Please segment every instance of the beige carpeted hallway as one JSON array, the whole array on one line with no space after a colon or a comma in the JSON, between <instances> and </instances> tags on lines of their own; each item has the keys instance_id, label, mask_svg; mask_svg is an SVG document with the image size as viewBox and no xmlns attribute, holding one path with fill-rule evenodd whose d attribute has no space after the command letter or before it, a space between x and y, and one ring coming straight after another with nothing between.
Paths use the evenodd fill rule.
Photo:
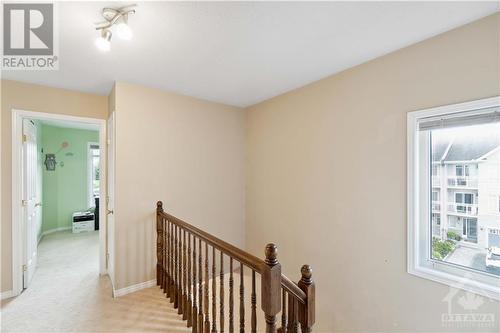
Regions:
<instances>
[{"instance_id":1,"label":"beige carpeted hallway","mask_svg":"<svg viewBox=\"0 0 500 333\"><path fill-rule=\"evenodd\" d=\"M68 231L56 233L45 236L39 245L39 256L38 267L30 287L18 297L2 301L1 312L1 332L34 332L38 333L47 332L189 332L181 318L160 289L155 287L143 290L118 298L111 298L111 284L108 277L100 277L98 270L98 255L99 249L98 232L74 234Z\"/></svg>"}]
</instances>

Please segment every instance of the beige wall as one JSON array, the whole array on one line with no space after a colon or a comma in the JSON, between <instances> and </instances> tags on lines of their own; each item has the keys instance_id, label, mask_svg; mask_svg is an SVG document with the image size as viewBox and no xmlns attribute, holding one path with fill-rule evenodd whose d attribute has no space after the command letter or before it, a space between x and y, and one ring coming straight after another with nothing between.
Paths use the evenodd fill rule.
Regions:
<instances>
[{"instance_id":1,"label":"beige wall","mask_svg":"<svg viewBox=\"0 0 500 333\"><path fill-rule=\"evenodd\" d=\"M110 93L108 97L108 117L115 109L115 86L114 83Z\"/></svg>"},{"instance_id":2,"label":"beige wall","mask_svg":"<svg viewBox=\"0 0 500 333\"><path fill-rule=\"evenodd\" d=\"M41 112L107 119L107 97L103 96L41 86L5 80L1 80L1 88L1 204L1 291L9 291L12 287L12 272L11 213L11 135L11 115L12 109L17 109Z\"/></svg>"},{"instance_id":3,"label":"beige wall","mask_svg":"<svg viewBox=\"0 0 500 333\"><path fill-rule=\"evenodd\" d=\"M155 278L156 252L155 204L157 200L162 200L166 211L238 246L244 247L245 216L244 203L245 114L241 109L166 92L118 82L115 86L116 130L115 243L115 288L121 288Z\"/></svg>"},{"instance_id":4,"label":"beige wall","mask_svg":"<svg viewBox=\"0 0 500 333\"><path fill-rule=\"evenodd\" d=\"M280 246L279 258L286 273L298 280L300 266L304 263L312 264L317 285L317 332L419 331L424 332L441 331L441 314L448 311L443 299L449 290L447 286L412 276L406 272L406 112L414 110L500 95L500 15L497 14L385 56L247 109L247 151L246 236L247 248L260 256L267 241L274 241ZM488 302L480 310L496 315L496 328L485 329L498 332L500 320L500 302Z\"/></svg>"}]
</instances>

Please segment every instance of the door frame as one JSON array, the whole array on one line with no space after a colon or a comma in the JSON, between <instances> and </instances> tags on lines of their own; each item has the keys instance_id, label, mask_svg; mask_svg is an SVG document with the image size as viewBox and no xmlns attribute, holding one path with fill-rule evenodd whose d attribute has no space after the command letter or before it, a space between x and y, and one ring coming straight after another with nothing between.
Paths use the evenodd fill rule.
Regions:
<instances>
[{"instance_id":1,"label":"door frame","mask_svg":"<svg viewBox=\"0 0 500 333\"><path fill-rule=\"evenodd\" d=\"M110 161L113 163L108 163L106 172L106 176L108 180L106 185L107 197L106 203L107 209L106 208L107 228L108 233L106 240L108 249L107 264L107 272L111 282L113 294L115 298L115 267L114 260L115 246L114 233L116 222L114 217L115 203L115 193L116 165L115 161L116 151L116 115L115 110L112 110L109 115L108 119L106 120L107 126L107 137L106 135L108 153L106 162ZM113 207L109 207L109 203L112 198ZM109 219L112 214L112 224Z\"/></svg>"},{"instance_id":2,"label":"door frame","mask_svg":"<svg viewBox=\"0 0 500 333\"><path fill-rule=\"evenodd\" d=\"M18 109L12 109L12 296L17 296L23 291L23 273L22 269L24 236L22 232L22 184L22 122L24 118L36 120L54 120L71 121L95 125L99 126L99 137L100 153L103 158L100 159L100 166L101 170L106 170L107 166L107 148L106 119L101 119L30 111ZM99 271L101 275L107 274L106 250L107 252L106 235L107 218L106 211L106 195L107 185L106 172L102 172L100 194L101 201L100 203L99 214L103 227L99 227Z\"/></svg>"}]
</instances>

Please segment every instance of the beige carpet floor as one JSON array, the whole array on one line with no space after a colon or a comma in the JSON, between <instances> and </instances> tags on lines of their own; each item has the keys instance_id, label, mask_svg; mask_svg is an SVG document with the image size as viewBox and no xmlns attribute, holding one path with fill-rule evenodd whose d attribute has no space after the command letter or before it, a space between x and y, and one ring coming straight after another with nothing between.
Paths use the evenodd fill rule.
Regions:
<instances>
[{"instance_id":1,"label":"beige carpet floor","mask_svg":"<svg viewBox=\"0 0 500 333\"><path fill-rule=\"evenodd\" d=\"M99 276L98 267L98 232L74 234L68 231L51 234L44 237L40 243L38 266L31 284L20 296L2 301L1 310L1 332L34 332L38 333L51 332L189 332L181 318L160 289L155 287L146 289L118 298L112 298L111 284L107 276Z\"/></svg>"}]
</instances>

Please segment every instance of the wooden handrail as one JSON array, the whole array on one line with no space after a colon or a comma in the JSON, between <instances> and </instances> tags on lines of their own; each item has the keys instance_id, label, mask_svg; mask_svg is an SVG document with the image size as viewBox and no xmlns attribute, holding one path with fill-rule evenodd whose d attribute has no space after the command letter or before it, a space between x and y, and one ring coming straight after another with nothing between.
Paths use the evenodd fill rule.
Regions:
<instances>
[{"instance_id":1,"label":"wooden handrail","mask_svg":"<svg viewBox=\"0 0 500 333\"><path fill-rule=\"evenodd\" d=\"M234 259L243 263L260 274L262 272L262 268L265 264L264 260L256 257L238 248L233 245L222 240L198 228L193 226L174 216L164 212L159 212L160 216L164 217L174 224L183 228L192 234L204 240L217 249L223 252ZM281 276L281 283L283 287L303 304L305 304L306 299L306 295L296 284L283 274Z\"/></svg>"},{"instance_id":2,"label":"wooden handrail","mask_svg":"<svg viewBox=\"0 0 500 333\"><path fill-rule=\"evenodd\" d=\"M281 273L281 265L277 258L277 246L269 243L265 250L265 260L256 257L176 217L164 212L162 202L157 202L157 283L165 292L194 333L217 333L216 279L219 278L220 293L219 316L219 324L222 332L224 328L224 275L223 270L224 256L229 257L229 331L233 332L235 324L234 319L235 305L239 304L239 332L245 332L244 266L251 269L252 282L251 287L251 332L257 332L255 272L261 275L261 308L265 315L266 333L285 332L296 332L299 323L303 333L310 333L315 320L315 285L312 279L312 268L305 264L301 269L302 278L297 284ZM239 275L239 302L234 302L234 285L233 272ZM278 330L276 316L281 312L281 326ZM220 261L220 273L216 274L216 261ZM209 281L211 277L211 296L209 299ZM233 260L237 265L237 271L233 271ZM220 256L216 258L216 250L220 251ZM209 312L210 299L212 304ZM204 243L204 252L201 244Z\"/></svg>"},{"instance_id":3,"label":"wooden handrail","mask_svg":"<svg viewBox=\"0 0 500 333\"><path fill-rule=\"evenodd\" d=\"M262 273L262 267L266 263L261 259L256 257L238 248L233 245L222 240L206 232L183 221L176 217L164 212L160 212L159 215L176 225L186 230L197 237L210 244L210 245L223 252L234 259L241 262L257 272Z\"/></svg>"},{"instance_id":4,"label":"wooden handrail","mask_svg":"<svg viewBox=\"0 0 500 333\"><path fill-rule=\"evenodd\" d=\"M305 304L306 302L307 297L305 293L299 288L297 284L290 280L289 278L282 274L281 277L281 284L283 288L284 289L290 294L292 294L300 303Z\"/></svg>"}]
</instances>

